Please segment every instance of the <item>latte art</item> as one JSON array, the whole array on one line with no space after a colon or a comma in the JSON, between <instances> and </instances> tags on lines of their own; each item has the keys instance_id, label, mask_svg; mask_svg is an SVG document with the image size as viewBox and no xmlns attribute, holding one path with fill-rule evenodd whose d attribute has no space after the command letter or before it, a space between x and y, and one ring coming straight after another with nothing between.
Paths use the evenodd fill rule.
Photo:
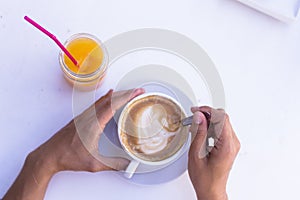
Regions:
<instances>
[{"instance_id":1,"label":"latte art","mask_svg":"<svg viewBox=\"0 0 300 200\"><path fill-rule=\"evenodd\" d=\"M174 122L169 120L168 123L168 114L162 105L158 104L153 105L148 107L142 112L140 117L135 125L137 126L136 131L138 137L136 139L136 146L132 147L135 151L139 151L145 154L151 154L156 153L164 149L168 145L168 140L175 135L179 128L179 124L174 124Z\"/></svg>"},{"instance_id":2,"label":"latte art","mask_svg":"<svg viewBox=\"0 0 300 200\"><path fill-rule=\"evenodd\" d=\"M141 138L137 140L137 145L134 147L132 148L136 151L139 151L146 154L151 154L156 153L162 150L167 146L169 138L175 135L175 133L171 133L162 131L156 135L152 137L148 138Z\"/></svg>"},{"instance_id":3,"label":"latte art","mask_svg":"<svg viewBox=\"0 0 300 200\"><path fill-rule=\"evenodd\" d=\"M177 122L185 116L180 107L171 100L161 96L153 95L138 100L128 107L125 111L126 113L123 117L121 125L121 132L120 134L122 142L125 145L126 149L138 157L145 160L156 161L162 160L176 153L183 144L187 136L187 128L182 126Z\"/></svg>"}]
</instances>

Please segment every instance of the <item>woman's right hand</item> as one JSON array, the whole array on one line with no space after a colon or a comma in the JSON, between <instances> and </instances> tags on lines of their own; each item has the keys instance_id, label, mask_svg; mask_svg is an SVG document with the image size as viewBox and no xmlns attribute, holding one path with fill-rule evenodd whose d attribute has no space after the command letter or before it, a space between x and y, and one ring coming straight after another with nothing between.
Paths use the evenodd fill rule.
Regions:
<instances>
[{"instance_id":1,"label":"woman's right hand","mask_svg":"<svg viewBox=\"0 0 300 200\"><path fill-rule=\"evenodd\" d=\"M219 109L218 110L208 107L194 107L191 109L194 114L193 121L191 128L191 132L194 137L189 153L188 172L197 195L198 200L226 200L228 199L226 191L226 187L228 176L238 152L240 148L240 143L230 123L228 115L223 110ZM214 140L214 146L212 147L208 146L208 140L211 136ZM208 122L204 114L205 112L210 113L209 126L208 128Z\"/></svg>"}]
</instances>

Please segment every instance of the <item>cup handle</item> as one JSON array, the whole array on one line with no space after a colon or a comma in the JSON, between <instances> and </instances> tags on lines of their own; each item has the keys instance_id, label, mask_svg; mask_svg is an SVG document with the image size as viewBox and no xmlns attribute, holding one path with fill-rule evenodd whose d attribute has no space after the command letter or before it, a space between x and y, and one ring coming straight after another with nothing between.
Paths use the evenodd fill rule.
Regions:
<instances>
[{"instance_id":1,"label":"cup handle","mask_svg":"<svg viewBox=\"0 0 300 200\"><path fill-rule=\"evenodd\" d=\"M138 161L134 160L133 159L127 167L124 173L124 176L129 179L132 178L132 177L140 163Z\"/></svg>"}]
</instances>

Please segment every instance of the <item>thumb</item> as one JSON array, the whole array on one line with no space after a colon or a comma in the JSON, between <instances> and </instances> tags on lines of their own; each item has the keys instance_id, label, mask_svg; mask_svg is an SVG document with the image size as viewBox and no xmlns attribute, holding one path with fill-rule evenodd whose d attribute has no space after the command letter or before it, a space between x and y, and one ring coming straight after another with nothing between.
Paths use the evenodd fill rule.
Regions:
<instances>
[{"instance_id":1,"label":"thumb","mask_svg":"<svg viewBox=\"0 0 300 200\"><path fill-rule=\"evenodd\" d=\"M196 113L195 111L193 118L193 122L190 129L192 134L192 139L193 137L192 143L190 149L190 155L194 158L201 159L205 158L207 154L206 150L207 134L207 121L203 113L202 113L198 111Z\"/></svg>"},{"instance_id":2,"label":"thumb","mask_svg":"<svg viewBox=\"0 0 300 200\"><path fill-rule=\"evenodd\" d=\"M136 88L138 89L133 89L131 90L114 92L111 90L104 96L97 101L96 104L96 109L97 115L99 119L100 126L104 129L105 126L113 116L117 110L123 106L129 101L135 97L146 92L141 88Z\"/></svg>"},{"instance_id":3,"label":"thumb","mask_svg":"<svg viewBox=\"0 0 300 200\"><path fill-rule=\"evenodd\" d=\"M123 106L132 99L141 94L145 93L145 90L142 88L137 88L135 89L128 90L122 91L118 91L113 93L111 101L111 108L113 112L114 112Z\"/></svg>"}]
</instances>

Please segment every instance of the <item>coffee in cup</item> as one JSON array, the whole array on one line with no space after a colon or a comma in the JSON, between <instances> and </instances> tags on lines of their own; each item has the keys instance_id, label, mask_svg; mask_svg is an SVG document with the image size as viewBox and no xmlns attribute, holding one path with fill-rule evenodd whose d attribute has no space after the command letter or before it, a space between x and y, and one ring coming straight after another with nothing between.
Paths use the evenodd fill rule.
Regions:
<instances>
[{"instance_id":1,"label":"coffee in cup","mask_svg":"<svg viewBox=\"0 0 300 200\"><path fill-rule=\"evenodd\" d=\"M150 93L139 96L127 104L120 115L119 124L119 138L122 145L129 155L135 159L146 164L154 165L155 164L162 164L169 159L174 157L175 154L180 150L187 140L188 136L188 127L185 127L180 124L180 120L186 117L186 115L182 107L172 98L166 95L158 93Z\"/></svg>"}]
</instances>

